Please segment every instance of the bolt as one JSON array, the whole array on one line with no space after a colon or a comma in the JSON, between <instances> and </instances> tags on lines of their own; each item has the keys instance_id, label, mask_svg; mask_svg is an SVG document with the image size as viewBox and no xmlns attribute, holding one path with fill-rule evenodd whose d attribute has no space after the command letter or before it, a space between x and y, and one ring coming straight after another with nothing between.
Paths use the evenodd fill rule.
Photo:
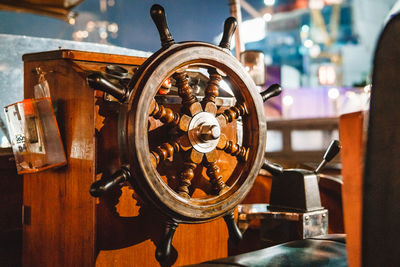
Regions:
<instances>
[{"instance_id":1,"label":"bolt","mask_svg":"<svg viewBox=\"0 0 400 267\"><path fill-rule=\"evenodd\" d=\"M200 128L200 137L203 141L214 140L218 139L219 138L221 133L220 128L216 125L201 125Z\"/></svg>"}]
</instances>

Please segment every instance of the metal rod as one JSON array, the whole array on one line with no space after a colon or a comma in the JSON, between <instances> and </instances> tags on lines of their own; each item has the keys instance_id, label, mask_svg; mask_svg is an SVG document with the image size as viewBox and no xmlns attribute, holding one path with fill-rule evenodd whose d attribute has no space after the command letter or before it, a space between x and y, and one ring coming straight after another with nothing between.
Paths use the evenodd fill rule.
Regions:
<instances>
[{"instance_id":1,"label":"metal rod","mask_svg":"<svg viewBox=\"0 0 400 267\"><path fill-rule=\"evenodd\" d=\"M241 7L246 11L254 18L262 17L263 14L259 12L246 1L244 0L240 0Z\"/></svg>"}]
</instances>

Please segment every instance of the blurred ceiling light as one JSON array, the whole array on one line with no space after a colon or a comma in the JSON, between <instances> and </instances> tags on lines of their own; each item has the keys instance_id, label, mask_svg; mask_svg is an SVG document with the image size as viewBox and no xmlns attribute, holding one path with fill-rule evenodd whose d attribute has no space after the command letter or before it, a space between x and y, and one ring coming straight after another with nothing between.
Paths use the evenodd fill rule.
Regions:
<instances>
[{"instance_id":1,"label":"blurred ceiling light","mask_svg":"<svg viewBox=\"0 0 400 267\"><path fill-rule=\"evenodd\" d=\"M108 4L107 2L108 6L110 6L111 7L115 5L115 0L108 0Z\"/></svg>"},{"instance_id":2,"label":"blurred ceiling light","mask_svg":"<svg viewBox=\"0 0 400 267\"><path fill-rule=\"evenodd\" d=\"M77 41L81 41L83 38L83 36L82 31L75 31L77 32L73 32L72 36L73 40Z\"/></svg>"},{"instance_id":3,"label":"blurred ceiling light","mask_svg":"<svg viewBox=\"0 0 400 267\"><path fill-rule=\"evenodd\" d=\"M100 11L103 13L105 13L107 10L107 4L106 0L99 0L100 7Z\"/></svg>"},{"instance_id":4,"label":"blurred ceiling light","mask_svg":"<svg viewBox=\"0 0 400 267\"><path fill-rule=\"evenodd\" d=\"M275 0L264 0L264 4L268 6L271 6L275 4Z\"/></svg>"},{"instance_id":5,"label":"blurred ceiling light","mask_svg":"<svg viewBox=\"0 0 400 267\"><path fill-rule=\"evenodd\" d=\"M68 17L68 22L70 25L74 25L76 23L76 19L74 17L70 17L69 19Z\"/></svg>"},{"instance_id":6,"label":"blurred ceiling light","mask_svg":"<svg viewBox=\"0 0 400 267\"><path fill-rule=\"evenodd\" d=\"M309 0L309 8L312 9L317 9L321 10L324 6L324 0Z\"/></svg>"},{"instance_id":7,"label":"blurred ceiling light","mask_svg":"<svg viewBox=\"0 0 400 267\"><path fill-rule=\"evenodd\" d=\"M342 0L325 0L325 4L328 5L340 4L344 1Z\"/></svg>"},{"instance_id":8,"label":"blurred ceiling light","mask_svg":"<svg viewBox=\"0 0 400 267\"><path fill-rule=\"evenodd\" d=\"M312 40L308 39L304 41L304 46L307 48L311 48L314 44L314 42Z\"/></svg>"},{"instance_id":9,"label":"blurred ceiling light","mask_svg":"<svg viewBox=\"0 0 400 267\"><path fill-rule=\"evenodd\" d=\"M322 85L331 85L335 84L336 80L336 71L334 67L330 65L323 65L325 66L320 66L318 70L318 75L319 83Z\"/></svg>"},{"instance_id":10,"label":"blurred ceiling light","mask_svg":"<svg viewBox=\"0 0 400 267\"><path fill-rule=\"evenodd\" d=\"M104 31L100 33L100 38L103 39L107 39L108 35L107 32Z\"/></svg>"},{"instance_id":11,"label":"blurred ceiling light","mask_svg":"<svg viewBox=\"0 0 400 267\"><path fill-rule=\"evenodd\" d=\"M308 25L302 25L301 30L303 32L309 32L310 28Z\"/></svg>"},{"instance_id":12,"label":"blurred ceiling light","mask_svg":"<svg viewBox=\"0 0 400 267\"><path fill-rule=\"evenodd\" d=\"M282 100L283 101L283 105L287 106L291 106L292 105L294 101L293 97L289 95L285 95Z\"/></svg>"},{"instance_id":13,"label":"blurred ceiling light","mask_svg":"<svg viewBox=\"0 0 400 267\"><path fill-rule=\"evenodd\" d=\"M118 24L116 23L112 23L107 26L108 31L114 33L118 32Z\"/></svg>"},{"instance_id":14,"label":"blurred ceiling light","mask_svg":"<svg viewBox=\"0 0 400 267\"><path fill-rule=\"evenodd\" d=\"M330 88L328 91L328 97L331 99L337 99L339 97L340 93L338 89L336 88Z\"/></svg>"},{"instance_id":15,"label":"blurred ceiling light","mask_svg":"<svg viewBox=\"0 0 400 267\"><path fill-rule=\"evenodd\" d=\"M319 45L318 44L314 44L309 50L309 52L310 56L314 58L319 56L321 52L321 49Z\"/></svg>"},{"instance_id":16,"label":"blurred ceiling light","mask_svg":"<svg viewBox=\"0 0 400 267\"><path fill-rule=\"evenodd\" d=\"M272 17L273 16L269 13L265 13L263 16L264 20L267 22L271 21Z\"/></svg>"}]
</instances>

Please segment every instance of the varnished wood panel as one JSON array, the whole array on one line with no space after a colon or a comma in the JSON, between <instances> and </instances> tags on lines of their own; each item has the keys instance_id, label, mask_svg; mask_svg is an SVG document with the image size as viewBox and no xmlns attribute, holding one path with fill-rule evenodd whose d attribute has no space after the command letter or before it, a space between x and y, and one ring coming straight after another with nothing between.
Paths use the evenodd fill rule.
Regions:
<instances>
[{"instance_id":1,"label":"varnished wood panel","mask_svg":"<svg viewBox=\"0 0 400 267\"><path fill-rule=\"evenodd\" d=\"M113 197L109 195L106 199L101 200L97 208L99 216L98 221L101 225L97 228L98 232L98 248L96 266L179 266L196 263L227 256L228 242L228 234L224 221L220 219L208 223L196 225L179 225L177 229L172 243L174 248L172 252L171 259L161 264L156 261L155 256L156 245L159 243L163 232L163 222L164 218L159 217L155 211L136 200L134 191L125 185L120 192L116 193L118 201L117 205L112 202Z\"/></svg>"},{"instance_id":2,"label":"varnished wood panel","mask_svg":"<svg viewBox=\"0 0 400 267\"><path fill-rule=\"evenodd\" d=\"M42 62L25 62L24 75L25 98L33 98L33 88L37 81L38 76L34 73L35 67L40 67L47 72L46 77L49 83L52 100L56 108L56 114L68 162L67 166L54 170L49 170L36 174L24 175L24 205L30 209L31 218L25 218L26 223L24 225L23 266L91 266L94 262L94 243L95 239L94 224L95 219L94 209L95 201L88 193L91 184L94 180L94 159L95 155L94 144L94 91L88 89L86 80L72 69L72 62L64 60L50 60Z\"/></svg>"},{"instance_id":3,"label":"varnished wood panel","mask_svg":"<svg viewBox=\"0 0 400 267\"><path fill-rule=\"evenodd\" d=\"M363 182L362 178L364 141L363 134L363 112L356 112L354 113L345 114L340 117L339 130L342 147L341 151L342 159L342 172L343 180L342 193L343 199L344 221L345 231L347 235L346 239L349 267L356 267L361 266L361 246L362 224L362 190Z\"/></svg>"},{"instance_id":4,"label":"varnished wood panel","mask_svg":"<svg viewBox=\"0 0 400 267\"><path fill-rule=\"evenodd\" d=\"M117 64L136 65L140 65L144 62L146 58L140 57L131 56L117 55L101 53L96 53L74 50L66 50L62 49L58 50L44 52L40 53L32 53L23 55L23 62L36 61L41 61L58 59L62 59L78 61L84 61L85 63L92 62L100 63Z\"/></svg>"},{"instance_id":5,"label":"varnished wood panel","mask_svg":"<svg viewBox=\"0 0 400 267\"><path fill-rule=\"evenodd\" d=\"M270 203L269 202L272 183L272 176L266 171L262 169L261 169L259 174L256 179L251 189L248 194L242 202L244 204Z\"/></svg>"}]
</instances>

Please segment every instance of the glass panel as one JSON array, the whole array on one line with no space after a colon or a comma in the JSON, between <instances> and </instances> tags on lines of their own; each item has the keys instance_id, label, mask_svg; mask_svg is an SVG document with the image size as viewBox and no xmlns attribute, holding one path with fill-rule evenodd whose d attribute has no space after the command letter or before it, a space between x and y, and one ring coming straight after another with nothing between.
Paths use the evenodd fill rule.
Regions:
<instances>
[{"instance_id":1,"label":"glass panel","mask_svg":"<svg viewBox=\"0 0 400 267\"><path fill-rule=\"evenodd\" d=\"M283 147L283 138L282 133L281 131L273 130L267 130L267 135L266 152L275 152L282 151Z\"/></svg>"},{"instance_id":2,"label":"glass panel","mask_svg":"<svg viewBox=\"0 0 400 267\"><path fill-rule=\"evenodd\" d=\"M109 45L70 41L55 39L20 36L5 34L0 34L0 104L0 108L23 99L23 66L22 55L28 53L43 51L54 50L60 47L64 49L71 49L95 52L101 52L105 53L126 55L142 57L148 57L151 53ZM9 140L7 132L4 113L0 111L0 147L9 147Z\"/></svg>"},{"instance_id":3,"label":"glass panel","mask_svg":"<svg viewBox=\"0 0 400 267\"><path fill-rule=\"evenodd\" d=\"M324 132L320 130L295 130L291 132L291 136L292 150L297 151L310 151L323 150L324 148Z\"/></svg>"}]
</instances>

